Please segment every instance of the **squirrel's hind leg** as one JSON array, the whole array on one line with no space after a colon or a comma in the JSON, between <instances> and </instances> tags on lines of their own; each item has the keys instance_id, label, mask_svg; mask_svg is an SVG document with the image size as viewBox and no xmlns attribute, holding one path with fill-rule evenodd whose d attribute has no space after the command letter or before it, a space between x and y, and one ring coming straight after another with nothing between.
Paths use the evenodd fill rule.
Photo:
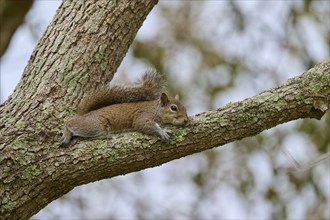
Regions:
<instances>
[{"instance_id":1,"label":"squirrel's hind leg","mask_svg":"<svg viewBox=\"0 0 330 220\"><path fill-rule=\"evenodd\" d=\"M102 126L102 123L97 119L99 118L91 116L87 116L81 115L83 116L77 116L66 122L61 140L63 144L68 144L73 136L88 137L96 137L102 135L106 133L106 129Z\"/></svg>"}]
</instances>

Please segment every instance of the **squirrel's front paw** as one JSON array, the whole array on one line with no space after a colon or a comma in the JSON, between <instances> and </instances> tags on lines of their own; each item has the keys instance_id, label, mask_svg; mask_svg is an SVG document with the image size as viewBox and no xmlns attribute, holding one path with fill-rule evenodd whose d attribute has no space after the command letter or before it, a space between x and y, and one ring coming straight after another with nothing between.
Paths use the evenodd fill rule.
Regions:
<instances>
[{"instance_id":1,"label":"squirrel's front paw","mask_svg":"<svg viewBox=\"0 0 330 220\"><path fill-rule=\"evenodd\" d=\"M161 136L162 139L164 139L168 140L170 137L170 135L164 130L156 123L156 125L155 123L157 133Z\"/></svg>"},{"instance_id":2,"label":"squirrel's front paw","mask_svg":"<svg viewBox=\"0 0 330 220\"><path fill-rule=\"evenodd\" d=\"M163 131L158 134L162 137L162 139L168 140L170 137L170 136L166 131L162 130Z\"/></svg>"}]
</instances>

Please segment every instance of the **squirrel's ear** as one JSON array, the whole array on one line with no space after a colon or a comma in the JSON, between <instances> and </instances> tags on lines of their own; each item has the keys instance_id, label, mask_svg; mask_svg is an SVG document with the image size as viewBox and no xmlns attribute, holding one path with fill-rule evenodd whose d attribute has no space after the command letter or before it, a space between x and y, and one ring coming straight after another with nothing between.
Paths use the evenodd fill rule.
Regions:
<instances>
[{"instance_id":1,"label":"squirrel's ear","mask_svg":"<svg viewBox=\"0 0 330 220\"><path fill-rule=\"evenodd\" d=\"M178 102L180 98L178 94L175 95L175 100L178 100Z\"/></svg>"},{"instance_id":2,"label":"squirrel's ear","mask_svg":"<svg viewBox=\"0 0 330 220\"><path fill-rule=\"evenodd\" d=\"M168 104L169 102L168 96L164 93L162 93L160 98L160 102L162 107Z\"/></svg>"}]
</instances>

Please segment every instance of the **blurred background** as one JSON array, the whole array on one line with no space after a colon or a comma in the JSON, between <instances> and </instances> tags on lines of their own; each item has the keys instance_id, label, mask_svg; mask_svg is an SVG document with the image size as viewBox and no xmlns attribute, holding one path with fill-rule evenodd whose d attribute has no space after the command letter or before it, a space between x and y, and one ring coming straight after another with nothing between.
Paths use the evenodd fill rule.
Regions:
<instances>
[{"instance_id":1,"label":"blurred background","mask_svg":"<svg viewBox=\"0 0 330 220\"><path fill-rule=\"evenodd\" d=\"M162 166L77 187L66 195L54 201L33 217L35 219L214 219L330 219L330 162L329 158L330 142L330 111L321 120L307 119L290 122L263 132L256 136L167 163ZM325 0L269 1L160 1L147 18L119 69L114 81L132 81L140 77L147 67L153 66L166 75L170 92L180 94L190 115L222 107L228 103L242 100L285 82L289 78L299 75L330 55L330 2ZM54 15L61 2L56 0L29 0L23 1L1 0L0 10L1 20L0 99L3 103L13 91L36 44Z\"/></svg>"}]
</instances>

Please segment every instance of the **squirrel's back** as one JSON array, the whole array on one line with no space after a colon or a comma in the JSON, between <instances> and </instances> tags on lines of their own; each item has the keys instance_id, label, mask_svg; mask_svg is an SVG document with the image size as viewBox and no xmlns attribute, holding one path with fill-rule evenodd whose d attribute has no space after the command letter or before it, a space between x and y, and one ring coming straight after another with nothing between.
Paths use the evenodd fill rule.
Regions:
<instances>
[{"instance_id":1,"label":"squirrel's back","mask_svg":"<svg viewBox=\"0 0 330 220\"><path fill-rule=\"evenodd\" d=\"M148 69L142 77L138 82L132 85L114 85L100 89L100 90L93 93L77 106L77 114L81 115L100 108L110 105L122 103L145 101L155 100L159 98L162 91L164 85L164 81L160 74L152 69Z\"/></svg>"}]
</instances>

